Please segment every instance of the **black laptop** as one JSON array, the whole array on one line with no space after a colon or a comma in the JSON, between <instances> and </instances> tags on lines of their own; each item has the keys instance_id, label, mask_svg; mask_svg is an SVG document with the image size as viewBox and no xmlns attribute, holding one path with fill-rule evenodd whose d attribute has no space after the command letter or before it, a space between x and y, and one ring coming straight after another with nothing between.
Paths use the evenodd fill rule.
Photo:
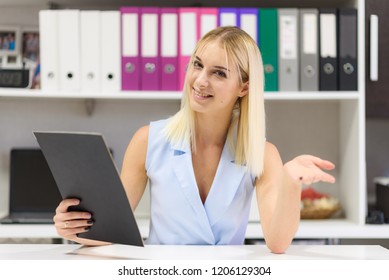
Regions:
<instances>
[{"instance_id":1,"label":"black laptop","mask_svg":"<svg viewBox=\"0 0 389 280\"><path fill-rule=\"evenodd\" d=\"M12 224L16 223L31 224L48 224L53 223L53 217L57 206L62 199L52 174L45 159L41 150L37 149L23 148L24 149L14 148L10 154L10 182L9 205L9 215L1 219L0 223Z\"/></svg>"}]
</instances>

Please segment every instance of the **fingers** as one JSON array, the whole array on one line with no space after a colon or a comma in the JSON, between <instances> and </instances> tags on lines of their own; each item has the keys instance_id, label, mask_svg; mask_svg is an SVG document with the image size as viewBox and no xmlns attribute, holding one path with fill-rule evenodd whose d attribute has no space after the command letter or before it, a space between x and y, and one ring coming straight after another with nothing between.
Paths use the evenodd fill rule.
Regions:
<instances>
[{"instance_id":1,"label":"fingers","mask_svg":"<svg viewBox=\"0 0 389 280\"><path fill-rule=\"evenodd\" d=\"M56 214L53 218L54 224L58 234L63 237L71 240L76 238L77 234L88 231L93 224L92 217L91 213L78 211L68 211L68 207L77 205L81 202L77 199L64 199L58 206L56 210Z\"/></svg>"},{"instance_id":2,"label":"fingers","mask_svg":"<svg viewBox=\"0 0 389 280\"><path fill-rule=\"evenodd\" d=\"M68 221L60 222L56 223L56 227L58 234L66 238L71 239L75 239L76 235L80 233L87 232L93 224L92 220L70 220Z\"/></svg>"},{"instance_id":3,"label":"fingers","mask_svg":"<svg viewBox=\"0 0 389 280\"><path fill-rule=\"evenodd\" d=\"M79 199L75 199L71 198L72 199L65 199L61 201L61 202L56 209L56 213L63 213L67 212L67 211L70 206L74 206L79 204L80 202L80 200Z\"/></svg>"},{"instance_id":4,"label":"fingers","mask_svg":"<svg viewBox=\"0 0 389 280\"><path fill-rule=\"evenodd\" d=\"M335 168L335 165L331 162L327 160L323 160L323 159L317 157L313 157L312 161L313 161L316 166L321 169L327 170L331 170ZM335 177L321 170L320 171L315 177L315 178L314 182L318 182L321 181L331 183L335 183Z\"/></svg>"},{"instance_id":5,"label":"fingers","mask_svg":"<svg viewBox=\"0 0 389 280\"><path fill-rule=\"evenodd\" d=\"M323 172L322 172L319 179L320 179L320 181L331 183L335 183L336 180L335 177L327 173Z\"/></svg>"},{"instance_id":6,"label":"fingers","mask_svg":"<svg viewBox=\"0 0 389 280\"><path fill-rule=\"evenodd\" d=\"M311 159L314 164L319 167L326 170L331 170L335 168L335 165L331 162L327 160L324 160L318 157L312 156L311 155Z\"/></svg>"}]
</instances>

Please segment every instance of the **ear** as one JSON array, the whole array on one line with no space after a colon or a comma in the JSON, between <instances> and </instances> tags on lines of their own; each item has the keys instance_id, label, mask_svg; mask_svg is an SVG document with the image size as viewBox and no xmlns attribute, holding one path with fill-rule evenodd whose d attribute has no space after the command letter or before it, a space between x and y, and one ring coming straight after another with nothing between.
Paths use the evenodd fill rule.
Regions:
<instances>
[{"instance_id":1,"label":"ear","mask_svg":"<svg viewBox=\"0 0 389 280\"><path fill-rule=\"evenodd\" d=\"M239 97L243 97L249 93L249 82L245 82L247 83L244 83L239 94L238 95Z\"/></svg>"}]
</instances>

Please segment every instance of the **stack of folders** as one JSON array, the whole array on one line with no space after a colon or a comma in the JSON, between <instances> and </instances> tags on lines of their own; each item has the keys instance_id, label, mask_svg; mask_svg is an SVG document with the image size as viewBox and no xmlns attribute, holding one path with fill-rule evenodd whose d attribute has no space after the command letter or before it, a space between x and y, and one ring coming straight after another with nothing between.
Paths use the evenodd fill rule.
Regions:
<instances>
[{"instance_id":1,"label":"stack of folders","mask_svg":"<svg viewBox=\"0 0 389 280\"><path fill-rule=\"evenodd\" d=\"M192 51L200 38L209 31L219 26L238 26L252 36L260 48L264 66L266 91L320 91L357 90L357 9L246 8L154 7L135 7L123 7L116 11L50 10L40 10L40 50L42 90L59 91L109 92L132 91L182 91L186 71Z\"/></svg>"}]
</instances>

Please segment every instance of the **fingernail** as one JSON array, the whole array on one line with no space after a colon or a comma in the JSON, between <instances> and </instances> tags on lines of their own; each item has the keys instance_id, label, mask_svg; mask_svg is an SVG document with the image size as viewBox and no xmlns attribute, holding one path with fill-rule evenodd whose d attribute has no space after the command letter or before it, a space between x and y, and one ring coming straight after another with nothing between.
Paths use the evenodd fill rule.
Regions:
<instances>
[{"instance_id":1,"label":"fingernail","mask_svg":"<svg viewBox=\"0 0 389 280\"><path fill-rule=\"evenodd\" d=\"M93 216L89 213L85 213L84 215L85 219L89 219Z\"/></svg>"},{"instance_id":2,"label":"fingernail","mask_svg":"<svg viewBox=\"0 0 389 280\"><path fill-rule=\"evenodd\" d=\"M85 229L84 227L85 231L89 231L90 229L90 227L85 227Z\"/></svg>"},{"instance_id":3,"label":"fingernail","mask_svg":"<svg viewBox=\"0 0 389 280\"><path fill-rule=\"evenodd\" d=\"M88 224L92 225L93 224L93 220L91 219L87 221L87 225Z\"/></svg>"}]
</instances>

